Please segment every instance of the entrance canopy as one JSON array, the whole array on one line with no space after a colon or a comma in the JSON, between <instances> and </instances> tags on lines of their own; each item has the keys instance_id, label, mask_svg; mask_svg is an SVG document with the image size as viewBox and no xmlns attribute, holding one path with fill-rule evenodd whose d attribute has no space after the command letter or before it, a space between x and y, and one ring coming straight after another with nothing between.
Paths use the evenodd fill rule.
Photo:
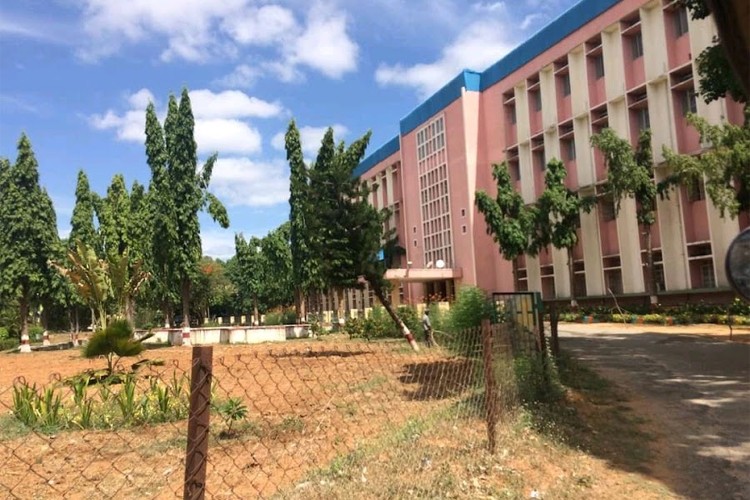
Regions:
<instances>
[{"instance_id":1,"label":"entrance canopy","mask_svg":"<svg viewBox=\"0 0 750 500\"><path fill-rule=\"evenodd\" d=\"M432 268L411 268L409 269L388 269L385 274L385 278L390 281L410 283L420 283L445 280L458 279L462 278L462 268L446 268L442 269Z\"/></svg>"}]
</instances>

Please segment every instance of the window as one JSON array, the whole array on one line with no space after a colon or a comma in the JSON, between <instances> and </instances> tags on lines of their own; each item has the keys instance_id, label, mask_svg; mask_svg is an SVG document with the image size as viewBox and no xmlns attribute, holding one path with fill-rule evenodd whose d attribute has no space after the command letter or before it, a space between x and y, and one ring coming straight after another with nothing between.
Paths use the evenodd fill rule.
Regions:
<instances>
[{"instance_id":1,"label":"window","mask_svg":"<svg viewBox=\"0 0 750 500\"><path fill-rule=\"evenodd\" d=\"M618 294L622 294L623 290L621 270L617 269L615 270L611 270L606 272L606 279L608 288L610 292L616 295Z\"/></svg>"},{"instance_id":2,"label":"window","mask_svg":"<svg viewBox=\"0 0 750 500\"><path fill-rule=\"evenodd\" d=\"M604 221L612 221L616 219L615 207L614 202L611 198L607 197L601 199L600 204L601 216Z\"/></svg>"},{"instance_id":3,"label":"window","mask_svg":"<svg viewBox=\"0 0 750 500\"><path fill-rule=\"evenodd\" d=\"M518 162L514 161L509 163L509 169L511 177L514 180L520 180L520 167Z\"/></svg>"},{"instance_id":4,"label":"window","mask_svg":"<svg viewBox=\"0 0 750 500\"><path fill-rule=\"evenodd\" d=\"M642 34L643 33L639 32L635 34L630 38L631 50L631 55L633 60L637 59L643 56L644 51L643 46Z\"/></svg>"},{"instance_id":5,"label":"window","mask_svg":"<svg viewBox=\"0 0 750 500\"><path fill-rule=\"evenodd\" d=\"M466 209L462 208L461 211L461 216L464 217L466 216Z\"/></svg>"},{"instance_id":6,"label":"window","mask_svg":"<svg viewBox=\"0 0 750 500\"><path fill-rule=\"evenodd\" d=\"M562 95L564 96L568 96L571 94L571 90L570 75L568 74L564 74L561 79L562 91Z\"/></svg>"},{"instance_id":7,"label":"window","mask_svg":"<svg viewBox=\"0 0 750 500\"><path fill-rule=\"evenodd\" d=\"M650 128L650 119L649 115L648 108L644 107L636 110L635 112L638 129L640 131Z\"/></svg>"},{"instance_id":8,"label":"window","mask_svg":"<svg viewBox=\"0 0 750 500\"><path fill-rule=\"evenodd\" d=\"M703 200L706 198L705 190L705 186L703 180L699 178L697 178L690 181L690 183L686 186L689 201L692 202Z\"/></svg>"},{"instance_id":9,"label":"window","mask_svg":"<svg viewBox=\"0 0 750 500\"><path fill-rule=\"evenodd\" d=\"M532 93L532 98L534 105L534 110L539 112L542 108L542 103L541 92L537 91L533 92Z\"/></svg>"},{"instance_id":10,"label":"window","mask_svg":"<svg viewBox=\"0 0 750 500\"><path fill-rule=\"evenodd\" d=\"M703 262L700 267L701 279L702 287L707 288L712 288L716 286L715 282L715 278L713 266L713 262Z\"/></svg>"},{"instance_id":11,"label":"window","mask_svg":"<svg viewBox=\"0 0 750 500\"><path fill-rule=\"evenodd\" d=\"M603 56L601 55L596 55L593 60L595 77L598 80L604 77L605 74Z\"/></svg>"},{"instance_id":12,"label":"window","mask_svg":"<svg viewBox=\"0 0 750 500\"><path fill-rule=\"evenodd\" d=\"M513 105L507 107L508 111L510 124L515 125L517 121L515 105Z\"/></svg>"},{"instance_id":13,"label":"window","mask_svg":"<svg viewBox=\"0 0 750 500\"><path fill-rule=\"evenodd\" d=\"M695 93L692 89L687 89L689 90L682 91L680 96L682 111L683 116L687 116L688 113L697 113L697 105Z\"/></svg>"},{"instance_id":14,"label":"window","mask_svg":"<svg viewBox=\"0 0 750 500\"><path fill-rule=\"evenodd\" d=\"M567 161L572 161L576 159L576 155L575 140L571 139L564 141L564 149Z\"/></svg>"},{"instance_id":15,"label":"window","mask_svg":"<svg viewBox=\"0 0 750 500\"><path fill-rule=\"evenodd\" d=\"M662 264L654 264L654 272L655 276L654 279L656 285L657 291L661 292L662 291L666 290L665 283L664 269Z\"/></svg>"},{"instance_id":16,"label":"window","mask_svg":"<svg viewBox=\"0 0 750 500\"><path fill-rule=\"evenodd\" d=\"M538 169L542 171L546 170L546 166L544 150L538 150L533 152L534 157L534 161Z\"/></svg>"},{"instance_id":17,"label":"window","mask_svg":"<svg viewBox=\"0 0 750 500\"><path fill-rule=\"evenodd\" d=\"M675 30L676 37L680 37L685 34L689 31L687 9L684 7L680 7L675 11L673 19L674 20Z\"/></svg>"}]
</instances>

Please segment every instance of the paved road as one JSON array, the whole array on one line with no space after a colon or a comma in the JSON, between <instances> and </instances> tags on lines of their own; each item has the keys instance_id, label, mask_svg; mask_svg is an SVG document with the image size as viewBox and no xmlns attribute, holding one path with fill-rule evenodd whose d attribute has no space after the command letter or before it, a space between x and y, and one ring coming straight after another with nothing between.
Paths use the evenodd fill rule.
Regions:
<instances>
[{"instance_id":1,"label":"paved road","mask_svg":"<svg viewBox=\"0 0 750 500\"><path fill-rule=\"evenodd\" d=\"M596 325L586 325L588 332L583 333L581 327L560 325L561 346L592 365L609 378L628 389L638 410L643 410L668 443L662 468L670 471L668 483L674 492L688 499L750 499L750 344L723 342L693 335L650 333L596 333Z\"/></svg>"}]
</instances>

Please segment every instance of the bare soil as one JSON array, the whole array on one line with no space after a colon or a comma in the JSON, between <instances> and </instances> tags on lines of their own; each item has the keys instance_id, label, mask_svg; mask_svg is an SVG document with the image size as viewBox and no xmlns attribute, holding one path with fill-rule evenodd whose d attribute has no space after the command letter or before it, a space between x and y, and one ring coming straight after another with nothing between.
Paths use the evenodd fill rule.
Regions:
<instances>
[{"instance_id":1,"label":"bare soil","mask_svg":"<svg viewBox=\"0 0 750 500\"><path fill-rule=\"evenodd\" d=\"M527 498L535 490L545 498L620 498L643 499L672 497L670 490L636 468L605 454L597 457L525 424L523 415L506 413L499 432L498 454L487 454L483 408L473 401L481 375L474 363L437 349L414 355L403 342L367 343L342 339L327 341L300 341L276 345L214 346L214 399L240 397L249 410L248 420L238 424L236 437L222 438L227 425L212 413L206 486L209 497L251 498L255 497L362 498L451 495L464 498L493 495ZM86 370L103 368L104 360L85 360L77 350L0 355L0 426L0 459L4 468L0 478L0 498L172 498L182 496L187 422L183 421L150 426L95 430L65 429L51 435L18 427L11 418L12 386L21 377L30 384L59 387L66 399L72 397L63 380ZM146 351L142 358L164 361L164 365L144 368L138 374L166 380L190 372L190 348L164 348ZM569 406L586 421L598 425L619 408L617 402L595 401L588 395L571 390ZM641 447L646 438L634 431L626 436ZM626 425L639 426L636 419ZM123 360L125 366L137 360ZM603 441L612 438L605 431ZM583 422L582 432L590 431Z\"/></svg>"}]
</instances>

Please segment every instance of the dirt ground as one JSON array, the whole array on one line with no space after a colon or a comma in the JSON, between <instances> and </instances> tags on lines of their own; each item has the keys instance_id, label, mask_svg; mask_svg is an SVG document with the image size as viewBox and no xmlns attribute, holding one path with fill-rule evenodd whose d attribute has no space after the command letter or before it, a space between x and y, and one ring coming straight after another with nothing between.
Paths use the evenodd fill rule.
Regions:
<instances>
[{"instance_id":1,"label":"dirt ground","mask_svg":"<svg viewBox=\"0 0 750 500\"><path fill-rule=\"evenodd\" d=\"M212 414L206 485L208 497L232 497L365 498L451 495L461 498L494 497L527 498L536 490L545 498L621 498L642 499L678 497L668 487L610 455L594 456L549 438L508 415L498 434L499 452L491 457L487 452L483 407L472 402L482 375L474 364L437 349L414 354L401 342L369 343L341 339L246 346L214 346L215 398L240 397L250 410L239 437L223 440L219 433L226 426ZM0 498L172 498L182 496L187 421L107 430L61 430L51 435L11 428L12 385L21 377L31 384L59 387L67 400L73 396L61 381L85 370L103 368L104 360L84 360L77 350L0 355L0 452L4 472L0 477ZM190 372L190 348L162 348L144 352L143 358L164 361L163 366L152 366L138 373L164 380ZM589 401L585 395L570 400L587 419L611 410L611 405Z\"/></svg>"}]
</instances>

